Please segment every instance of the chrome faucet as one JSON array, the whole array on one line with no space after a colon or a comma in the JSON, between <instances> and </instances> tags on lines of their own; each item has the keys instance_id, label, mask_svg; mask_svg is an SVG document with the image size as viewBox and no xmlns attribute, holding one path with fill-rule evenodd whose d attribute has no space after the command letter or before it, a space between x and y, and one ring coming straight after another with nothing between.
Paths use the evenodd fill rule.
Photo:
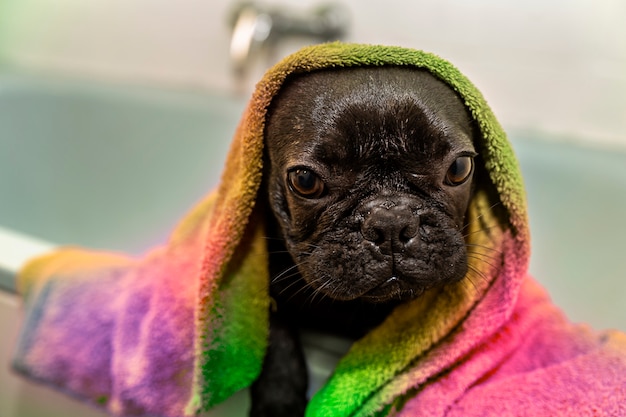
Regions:
<instances>
[{"instance_id":1,"label":"chrome faucet","mask_svg":"<svg viewBox=\"0 0 626 417\"><path fill-rule=\"evenodd\" d=\"M339 40L346 34L349 22L347 10L339 4L332 3L321 5L305 11L297 11L277 6L265 6L251 2L244 2L236 5L233 9L230 22L232 30L230 46L230 56L232 68L235 76L239 79L244 79L252 60L261 50L274 48L279 41L294 37L310 38L317 42L325 42L335 40Z\"/></svg>"}]
</instances>

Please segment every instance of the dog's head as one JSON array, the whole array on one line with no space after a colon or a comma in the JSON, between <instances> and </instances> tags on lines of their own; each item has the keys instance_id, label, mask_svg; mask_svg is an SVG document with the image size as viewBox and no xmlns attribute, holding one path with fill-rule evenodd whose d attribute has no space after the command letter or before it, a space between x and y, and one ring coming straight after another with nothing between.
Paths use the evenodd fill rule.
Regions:
<instances>
[{"instance_id":1,"label":"dog's head","mask_svg":"<svg viewBox=\"0 0 626 417\"><path fill-rule=\"evenodd\" d=\"M471 196L474 171L473 127L462 101L449 87L426 71L392 67L368 67L314 72L290 79L272 103L266 126L266 181L269 204L276 218L287 249L307 285L333 299L342 300L362 299L378 303L415 298L429 288L461 280L467 272L467 256L463 231L466 213Z\"/></svg>"}]
</instances>

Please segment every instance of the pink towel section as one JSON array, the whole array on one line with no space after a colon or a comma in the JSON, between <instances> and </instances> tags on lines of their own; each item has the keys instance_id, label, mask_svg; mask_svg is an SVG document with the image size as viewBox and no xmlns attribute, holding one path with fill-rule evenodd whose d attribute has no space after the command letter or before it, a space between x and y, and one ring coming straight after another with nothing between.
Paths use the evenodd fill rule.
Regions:
<instances>
[{"instance_id":1,"label":"pink towel section","mask_svg":"<svg viewBox=\"0 0 626 417\"><path fill-rule=\"evenodd\" d=\"M585 324L572 324L551 301L546 293L530 276L524 282L514 311L510 319L501 329L442 374L435 383L428 384L402 407L397 415L402 417L429 416L463 417L494 416L506 417L511 416L626 416L626 334L617 331L595 332Z\"/></svg>"}]
</instances>

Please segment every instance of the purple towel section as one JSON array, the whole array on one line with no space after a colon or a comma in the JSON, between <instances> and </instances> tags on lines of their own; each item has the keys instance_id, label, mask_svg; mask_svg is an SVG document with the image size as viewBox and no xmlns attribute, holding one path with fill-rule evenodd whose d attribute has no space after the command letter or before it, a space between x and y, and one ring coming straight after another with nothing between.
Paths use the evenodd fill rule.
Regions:
<instances>
[{"instance_id":1,"label":"purple towel section","mask_svg":"<svg viewBox=\"0 0 626 417\"><path fill-rule=\"evenodd\" d=\"M148 262L117 265L105 266L91 254L79 255L75 252L72 256L87 256L98 265L96 269L73 270L71 277L56 275L46 281L38 282L29 289L28 299L37 301L36 307L29 310L15 360L15 367L37 379L54 385L96 405L103 406L114 414L129 415L181 415L192 394L194 361L194 328L188 324L194 322L194 291L185 290L172 270L184 268L185 257L177 257L174 264L171 257L165 263L161 252L150 255Z\"/></svg>"}]
</instances>

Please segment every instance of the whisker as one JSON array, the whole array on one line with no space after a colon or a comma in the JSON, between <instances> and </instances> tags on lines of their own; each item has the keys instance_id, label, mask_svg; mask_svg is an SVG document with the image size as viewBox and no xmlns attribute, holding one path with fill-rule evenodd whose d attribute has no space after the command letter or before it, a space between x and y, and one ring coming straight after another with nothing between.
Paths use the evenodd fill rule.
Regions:
<instances>
[{"instance_id":1,"label":"whisker","mask_svg":"<svg viewBox=\"0 0 626 417\"><path fill-rule=\"evenodd\" d=\"M310 243L307 243L307 245L311 248L315 249L319 249L323 248L321 246Z\"/></svg>"},{"instance_id":2,"label":"whisker","mask_svg":"<svg viewBox=\"0 0 626 417\"><path fill-rule=\"evenodd\" d=\"M296 296L302 292L310 288L309 287L308 285L300 275L297 279L292 282L286 287L280 290L279 294L283 294L296 285L300 285L300 288L299 288L289 296L288 300L290 301L291 300ZM297 275L293 274L292 277Z\"/></svg>"},{"instance_id":3,"label":"whisker","mask_svg":"<svg viewBox=\"0 0 626 417\"><path fill-rule=\"evenodd\" d=\"M284 270L275 277L271 279L272 284L273 283L277 283L285 279L284 275L290 272L291 272L299 266L296 264L293 265Z\"/></svg>"},{"instance_id":4,"label":"whisker","mask_svg":"<svg viewBox=\"0 0 626 417\"><path fill-rule=\"evenodd\" d=\"M311 306L314 303L315 299L320 294L322 298L326 297L326 296L323 291L326 287L327 287L332 283L332 279L327 279L322 285L316 288L315 289L312 295L309 299L308 301Z\"/></svg>"},{"instance_id":5,"label":"whisker","mask_svg":"<svg viewBox=\"0 0 626 417\"><path fill-rule=\"evenodd\" d=\"M468 275L463 281L462 281L465 287L469 290L473 289L476 293L478 291L478 287L474 281L473 281L472 277ZM472 288L468 287L471 285Z\"/></svg>"},{"instance_id":6,"label":"whisker","mask_svg":"<svg viewBox=\"0 0 626 417\"><path fill-rule=\"evenodd\" d=\"M500 261L502 257L497 254L496 255L483 253L475 251L472 251L468 250L467 253L467 257L472 256L477 259L489 259L495 261Z\"/></svg>"},{"instance_id":7,"label":"whisker","mask_svg":"<svg viewBox=\"0 0 626 417\"><path fill-rule=\"evenodd\" d=\"M486 282L490 281L489 280L489 277L484 273L476 268L470 265L468 267L469 271L470 271L477 275L481 278Z\"/></svg>"},{"instance_id":8,"label":"whisker","mask_svg":"<svg viewBox=\"0 0 626 417\"><path fill-rule=\"evenodd\" d=\"M285 239L281 237L271 236L263 236L262 238L266 240L284 241L285 241Z\"/></svg>"},{"instance_id":9,"label":"whisker","mask_svg":"<svg viewBox=\"0 0 626 417\"><path fill-rule=\"evenodd\" d=\"M475 271L470 271L474 274L468 275L467 279L468 283L466 284L466 288L470 289L470 284L475 292L475 293L479 293L485 289L489 284L489 280L487 280L485 276Z\"/></svg>"},{"instance_id":10,"label":"whisker","mask_svg":"<svg viewBox=\"0 0 626 417\"><path fill-rule=\"evenodd\" d=\"M289 254L290 252L286 250L272 250L267 252L268 255L283 254Z\"/></svg>"},{"instance_id":11,"label":"whisker","mask_svg":"<svg viewBox=\"0 0 626 417\"><path fill-rule=\"evenodd\" d=\"M461 231L465 230L468 226L475 222L479 220L484 216L491 210L497 206L502 203L499 201L489 207L485 210L482 210L481 214L477 216L473 219L465 224L463 228L459 231Z\"/></svg>"},{"instance_id":12,"label":"whisker","mask_svg":"<svg viewBox=\"0 0 626 417\"><path fill-rule=\"evenodd\" d=\"M291 301L295 297L300 294L304 291L308 289L308 285L306 283L302 283L304 282L301 278L297 280L296 280L285 288L280 292L281 295L291 288L292 287L297 284L302 284L298 289L289 296L288 301Z\"/></svg>"},{"instance_id":13,"label":"whisker","mask_svg":"<svg viewBox=\"0 0 626 417\"><path fill-rule=\"evenodd\" d=\"M467 243L464 245L468 248L478 248L488 250L496 253L500 255L502 255L503 252L497 249L485 245L477 244Z\"/></svg>"},{"instance_id":14,"label":"whisker","mask_svg":"<svg viewBox=\"0 0 626 417\"><path fill-rule=\"evenodd\" d=\"M483 258L476 256L468 255L468 258L474 259L483 263L489 266L494 269L496 269L496 266L492 263L489 262Z\"/></svg>"},{"instance_id":15,"label":"whisker","mask_svg":"<svg viewBox=\"0 0 626 417\"><path fill-rule=\"evenodd\" d=\"M301 280L304 284L288 298L291 300L296 296L301 294L307 291L315 291L310 284L306 282L301 278ZM317 279L313 282L316 282L320 279Z\"/></svg>"},{"instance_id":16,"label":"whisker","mask_svg":"<svg viewBox=\"0 0 626 417\"><path fill-rule=\"evenodd\" d=\"M493 225L481 228L477 230L468 233L462 234L463 238L466 238L472 235L483 232L496 228L501 226L498 224L493 224Z\"/></svg>"},{"instance_id":17,"label":"whisker","mask_svg":"<svg viewBox=\"0 0 626 417\"><path fill-rule=\"evenodd\" d=\"M282 288L280 288L280 292L281 294L287 290L292 286L297 283L302 279L297 271L295 271L288 275L282 277L281 281L285 281L295 277L299 277L298 278L289 283L286 287Z\"/></svg>"}]
</instances>

